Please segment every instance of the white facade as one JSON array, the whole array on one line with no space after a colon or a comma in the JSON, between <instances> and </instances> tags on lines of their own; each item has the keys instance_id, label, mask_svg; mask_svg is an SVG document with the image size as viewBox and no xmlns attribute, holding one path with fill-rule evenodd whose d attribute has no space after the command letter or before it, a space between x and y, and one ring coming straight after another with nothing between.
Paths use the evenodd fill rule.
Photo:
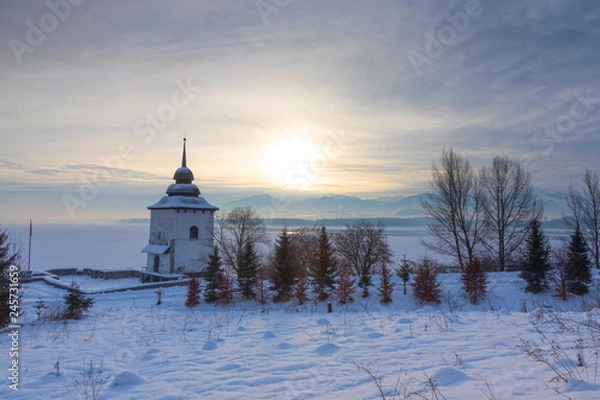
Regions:
<instances>
[{"instance_id":1,"label":"white facade","mask_svg":"<svg viewBox=\"0 0 600 400\"><path fill-rule=\"evenodd\" d=\"M174 273L195 273L200 272L206 267L210 255L213 251L214 213L219 209L210 204L202 197L196 185L192 184L193 174L186 166L185 145L185 140L182 165L176 172L174 178L176 183L169 186L167 193L158 203L148 207L151 211L150 234L149 243L142 251L148 253L146 268L148 272L165 274Z\"/></svg>"}]
</instances>

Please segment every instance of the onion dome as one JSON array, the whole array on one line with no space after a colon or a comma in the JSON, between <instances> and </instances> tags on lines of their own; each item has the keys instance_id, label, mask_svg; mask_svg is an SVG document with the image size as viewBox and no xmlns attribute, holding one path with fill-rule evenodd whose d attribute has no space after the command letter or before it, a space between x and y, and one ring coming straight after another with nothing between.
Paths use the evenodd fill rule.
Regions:
<instances>
[{"instance_id":1,"label":"onion dome","mask_svg":"<svg viewBox=\"0 0 600 400\"><path fill-rule=\"evenodd\" d=\"M186 140L184 137L183 142L183 151L181 167L176 170L173 178L176 182L169 186L166 193L170 196L180 196L197 197L201 194L199 189L196 185L192 183L194 176L191 170L186 166Z\"/></svg>"}]
</instances>

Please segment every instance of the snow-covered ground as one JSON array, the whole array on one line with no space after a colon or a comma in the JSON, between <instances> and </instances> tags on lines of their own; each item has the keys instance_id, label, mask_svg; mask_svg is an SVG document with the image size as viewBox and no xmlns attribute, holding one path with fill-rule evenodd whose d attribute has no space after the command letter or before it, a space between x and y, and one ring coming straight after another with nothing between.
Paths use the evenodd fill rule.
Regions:
<instances>
[{"instance_id":1,"label":"snow-covered ground","mask_svg":"<svg viewBox=\"0 0 600 400\"><path fill-rule=\"evenodd\" d=\"M441 305L418 305L397 286L391 306L381 306L375 295L347 306L334 305L332 314L328 314L324 303L297 306L292 303L263 305L239 300L227 307L202 304L193 310L184 306L186 287L163 288L162 304L157 306L155 289L94 295L95 303L85 319L65 323L36 321L34 305L39 298L49 305L60 301L64 291L37 282L24 285L22 327L19 331L19 392L12 391L6 378L0 388L0 399L71 399L86 398L80 393L86 386L84 373L91 363L102 370L90 377L106 380L98 399L377 399L382 397L369 372L378 380L386 397L424 399L600 399L600 377L598 371L599 327L598 288L595 282L591 294L563 302L547 294L534 296L523 292L524 285L516 273L495 273L490 275L490 295L480 305L472 306L462 297L459 276L455 274L439 275L445 295ZM528 342L532 348L550 349L540 332L561 347L554 348L556 359L549 356L550 366L534 361L519 349ZM12 343L8 334L1 334L0 346L7 354ZM556 377L569 371L572 375L567 384ZM9 358L2 356L2 370L7 374ZM584 367L577 367L577 352L582 353ZM54 369L59 361L60 375Z\"/></svg>"}]
</instances>

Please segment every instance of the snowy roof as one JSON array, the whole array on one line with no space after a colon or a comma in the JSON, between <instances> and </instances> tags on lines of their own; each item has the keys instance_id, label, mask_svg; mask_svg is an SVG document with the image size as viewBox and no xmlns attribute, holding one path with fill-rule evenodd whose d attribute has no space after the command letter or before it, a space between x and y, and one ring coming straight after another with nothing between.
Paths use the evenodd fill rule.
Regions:
<instances>
[{"instance_id":1,"label":"snowy roof","mask_svg":"<svg viewBox=\"0 0 600 400\"><path fill-rule=\"evenodd\" d=\"M154 254L164 254L168 251L170 246L166 245L149 244L143 248L141 252L149 253Z\"/></svg>"},{"instance_id":2,"label":"snowy roof","mask_svg":"<svg viewBox=\"0 0 600 400\"><path fill-rule=\"evenodd\" d=\"M183 196L164 196L160 201L153 205L146 207L151 210L154 209L183 209L206 210L218 210L218 207L214 206L209 203L201 196L197 197Z\"/></svg>"},{"instance_id":3,"label":"snowy roof","mask_svg":"<svg viewBox=\"0 0 600 400\"><path fill-rule=\"evenodd\" d=\"M174 183L169 186L166 193L170 196L183 196L196 197L201 194L199 188L195 184L187 183Z\"/></svg>"}]
</instances>

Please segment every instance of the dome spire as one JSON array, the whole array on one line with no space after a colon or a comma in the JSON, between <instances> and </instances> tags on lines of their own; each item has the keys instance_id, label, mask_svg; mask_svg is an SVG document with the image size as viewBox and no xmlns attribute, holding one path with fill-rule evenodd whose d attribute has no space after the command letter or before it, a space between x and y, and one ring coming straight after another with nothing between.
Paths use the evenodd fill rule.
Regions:
<instances>
[{"instance_id":1,"label":"dome spire","mask_svg":"<svg viewBox=\"0 0 600 400\"><path fill-rule=\"evenodd\" d=\"M183 142L183 150L182 159L182 163L181 167L187 167L186 162L186 138L184 135Z\"/></svg>"},{"instance_id":2,"label":"dome spire","mask_svg":"<svg viewBox=\"0 0 600 400\"><path fill-rule=\"evenodd\" d=\"M182 161L181 166L175 172L173 178L176 182L168 187L167 192L168 196L185 196L198 197L200 194L198 187L192 183L194 176L191 170L187 167L186 152L186 139L184 136L183 142Z\"/></svg>"}]
</instances>

